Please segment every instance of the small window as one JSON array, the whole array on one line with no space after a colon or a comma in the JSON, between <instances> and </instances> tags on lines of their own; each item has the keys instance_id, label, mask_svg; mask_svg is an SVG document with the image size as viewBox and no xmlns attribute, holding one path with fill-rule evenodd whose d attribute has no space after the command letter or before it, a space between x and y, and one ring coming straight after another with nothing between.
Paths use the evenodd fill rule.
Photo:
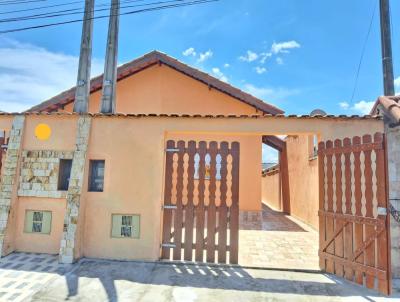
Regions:
<instances>
[{"instance_id":1,"label":"small window","mask_svg":"<svg viewBox=\"0 0 400 302\"><path fill-rule=\"evenodd\" d=\"M308 138L308 147L309 159L313 159L317 157L318 153L318 136L314 134L315 135L309 135Z\"/></svg>"},{"instance_id":2,"label":"small window","mask_svg":"<svg viewBox=\"0 0 400 302\"><path fill-rule=\"evenodd\" d=\"M71 171L72 164L72 160L70 159L60 159L59 168L58 186L58 190L63 191L67 191L68 189Z\"/></svg>"},{"instance_id":3,"label":"small window","mask_svg":"<svg viewBox=\"0 0 400 302\"><path fill-rule=\"evenodd\" d=\"M138 215L125 215L113 214L112 217L112 237L121 238L139 238L140 230L140 216Z\"/></svg>"},{"instance_id":4,"label":"small window","mask_svg":"<svg viewBox=\"0 0 400 302\"><path fill-rule=\"evenodd\" d=\"M51 212L47 211L41 211L27 210L25 216L25 220L24 231L27 233L31 233L50 234L51 228L51 219L52 215Z\"/></svg>"},{"instance_id":5,"label":"small window","mask_svg":"<svg viewBox=\"0 0 400 302\"><path fill-rule=\"evenodd\" d=\"M89 170L90 168L89 179L89 191L92 192L103 192L104 186L104 175L105 161L103 160L91 160Z\"/></svg>"}]
</instances>

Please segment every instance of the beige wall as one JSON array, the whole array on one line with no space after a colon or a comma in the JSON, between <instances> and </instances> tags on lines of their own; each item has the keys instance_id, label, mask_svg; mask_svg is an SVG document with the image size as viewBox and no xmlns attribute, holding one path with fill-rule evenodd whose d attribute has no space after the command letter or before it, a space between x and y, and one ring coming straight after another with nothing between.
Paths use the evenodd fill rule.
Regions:
<instances>
[{"instance_id":1,"label":"beige wall","mask_svg":"<svg viewBox=\"0 0 400 302\"><path fill-rule=\"evenodd\" d=\"M269 172L261 177L262 193L262 202L267 205L278 211L282 210L281 197L280 174L279 169Z\"/></svg>"},{"instance_id":2,"label":"beige wall","mask_svg":"<svg viewBox=\"0 0 400 302\"><path fill-rule=\"evenodd\" d=\"M41 253L59 254L60 242L63 229L64 217L66 204L65 199L35 198L30 198L20 197L17 206L15 233L15 248L17 251ZM28 210L37 210L52 211L52 221L50 234L46 234L24 233L24 224L25 212Z\"/></svg>"},{"instance_id":3,"label":"beige wall","mask_svg":"<svg viewBox=\"0 0 400 302\"><path fill-rule=\"evenodd\" d=\"M250 173L245 177L241 174L240 203L252 205L258 195L261 201L261 145L260 135L278 129L284 133L298 129L309 132L328 129L329 135L342 136L344 126L348 135L374 132L381 128L381 122L374 120L353 120L349 121L279 118L220 118L216 119L198 118L162 118L94 117L93 119L87 159L106 159L105 191L101 193L87 193L88 172L86 168L81 204L81 210L78 228L79 241L82 245L78 248L81 256L120 259L157 259L159 255L161 220L161 212L164 165L164 146L166 137L211 138L222 137L241 140L242 144L240 168L242 174ZM15 230L15 235L10 237L18 250L23 251L57 253L63 222L63 210L65 210L65 199L51 199L31 197L18 198L14 196L13 211L15 215L15 226L9 229ZM27 115L22 147L26 150L74 150L74 145L77 116ZM141 232L140 239L114 239L110 237L112 213L141 214ZM25 208L41 210L49 209L54 211L51 235L23 234L22 230ZM53 134L48 141L39 141L34 135L34 128L39 122L46 123L53 129ZM37 241L38 236L44 239L29 246L29 242ZM4 117L0 115L0 124Z\"/></svg>"},{"instance_id":4,"label":"beige wall","mask_svg":"<svg viewBox=\"0 0 400 302\"><path fill-rule=\"evenodd\" d=\"M318 159L314 158L310 160L309 153L309 136L305 135L299 135L297 136L290 136L286 138L287 146L289 174L290 198L290 214L295 217L296 217L316 229L318 229L319 192L318 177Z\"/></svg>"},{"instance_id":5,"label":"beige wall","mask_svg":"<svg viewBox=\"0 0 400 302\"><path fill-rule=\"evenodd\" d=\"M210 89L207 85L169 67L165 65L156 65L117 82L116 112L133 113L157 113L202 114L254 114L258 111L254 108L215 89ZM89 106L89 112L99 112L101 95L101 90L91 94ZM64 110L71 112L73 107L72 103L66 106Z\"/></svg>"}]
</instances>

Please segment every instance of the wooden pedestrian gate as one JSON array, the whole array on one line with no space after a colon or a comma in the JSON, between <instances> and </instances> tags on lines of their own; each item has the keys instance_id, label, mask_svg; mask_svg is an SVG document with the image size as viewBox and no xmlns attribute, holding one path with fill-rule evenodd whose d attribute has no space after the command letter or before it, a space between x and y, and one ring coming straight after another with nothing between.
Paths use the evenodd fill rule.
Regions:
<instances>
[{"instance_id":1,"label":"wooden pedestrian gate","mask_svg":"<svg viewBox=\"0 0 400 302\"><path fill-rule=\"evenodd\" d=\"M373 138L369 135L338 140L319 143L319 181L320 193L319 218L320 234L319 247L320 267L325 271L347 279L372 289L376 289L385 294L391 294L390 258L389 217L387 210L386 164L385 141L383 133L376 133Z\"/></svg>"},{"instance_id":2,"label":"wooden pedestrian gate","mask_svg":"<svg viewBox=\"0 0 400 302\"><path fill-rule=\"evenodd\" d=\"M225 263L238 264L239 186L239 143L194 141L178 141L168 140L166 148L165 178L163 212L163 235L161 251L161 259L180 260L216 263Z\"/></svg>"}]
</instances>

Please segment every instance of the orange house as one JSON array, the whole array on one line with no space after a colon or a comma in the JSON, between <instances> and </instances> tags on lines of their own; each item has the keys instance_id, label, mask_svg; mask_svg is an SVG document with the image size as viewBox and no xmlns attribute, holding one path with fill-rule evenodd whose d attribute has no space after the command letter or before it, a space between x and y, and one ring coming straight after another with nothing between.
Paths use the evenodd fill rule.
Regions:
<instances>
[{"instance_id":1,"label":"orange house","mask_svg":"<svg viewBox=\"0 0 400 302\"><path fill-rule=\"evenodd\" d=\"M2 161L0 189L0 245L3 255L16 251L59 254L61 262L70 263L81 257L133 260L193 260L203 262L237 263L240 251L239 232L244 226L257 224L261 217L262 198L269 192L262 191L262 143L273 145L281 154L283 211L296 211L298 217L316 228L323 194L324 180L320 178L309 181L309 190L301 190L302 177L290 177L291 171L296 172L296 161L292 160L297 147L296 142L279 142L274 135L283 135L304 137L316 136L320 142L338 140L383 132L384 126L381 119L373 116L358 117L334 116L284 116L282 110L164 54L155 51L118 68L116 115L99 114L102 76L92 79L88 114L73 114L74 88L64 92L22 114L0 114L0 129L7 131L6 153ZM52 134L43 138L36 131L39 124L50 129ZM316 210L311 213L305 212L303 202L310 202ZM325 162L320 163L316 177L321 177ZM375 162L374 170L381 167ZM321 245L326 237L321 237Z\"/></svg>"}]
</instances>

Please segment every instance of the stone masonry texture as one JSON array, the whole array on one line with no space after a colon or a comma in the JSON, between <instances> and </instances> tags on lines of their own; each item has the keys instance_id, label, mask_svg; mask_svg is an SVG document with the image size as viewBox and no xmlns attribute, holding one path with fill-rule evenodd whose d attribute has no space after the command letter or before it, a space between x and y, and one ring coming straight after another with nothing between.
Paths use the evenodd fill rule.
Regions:
<instances>
[{"instance_id":1,"label":"stone masonry texture","mask_svg":"<svg viewBox=\"0 0 400 302\"><path fill-rule=\"evenodd\" d=\"M60 159L73 159L73 151L55 151L47 150L33 151L23 150L22 155L19 182L18 196L27 196L57 198L66 198L66 191L58 191L58 180Z\"/></svg>"},{"instance_id":2,"label":"stone masonry texture","mask_svg":"<svg viewBox=\"0 0 400 302\"><path fill-rule=\"evenodd\" d=\"M74 256L76 236L80 205L80 198L82 189L84 172L87 151L91 125L91 118L88 116L82 116L78 118L78 123L76 139L76 149L74 153L71 171L69 186L66 199L67 199L67 206L64 221L64 227L63 234L60 245L59 259L61 263L72 263L74 260Z\"/></svg>"},{"instance_id":3,"label":"stone masonry texture","mask_svg":"<svg viewBox=\"0 0 400 302\"><path fill-rule=\"evenodd\" d=\"M17 168L20 155L21 142L22 138L25 118L22 114L14 117L9 139L8 147L2 169L0 181L0 255L3 255L4 245L4 240L8 221L12 198L14 184L16 180Z\"/></svg>"},{"instance_id":4,"label":"stone masonry texture","mask_svg":"<svg viewBox=\"0 0 400 302\"><path fill-rule=\"evenodd\" d=\"M387 139L388 166L389 182L389 200L395 209L399 211L400 209L400 143L400 126L396 126L398 127L392 128L386 127ZM400 223L396 221L391 217L390 229L391 237L391 250L392 270L392 274L393 278L400 278Z\"/></svg>"}]
</instances>

